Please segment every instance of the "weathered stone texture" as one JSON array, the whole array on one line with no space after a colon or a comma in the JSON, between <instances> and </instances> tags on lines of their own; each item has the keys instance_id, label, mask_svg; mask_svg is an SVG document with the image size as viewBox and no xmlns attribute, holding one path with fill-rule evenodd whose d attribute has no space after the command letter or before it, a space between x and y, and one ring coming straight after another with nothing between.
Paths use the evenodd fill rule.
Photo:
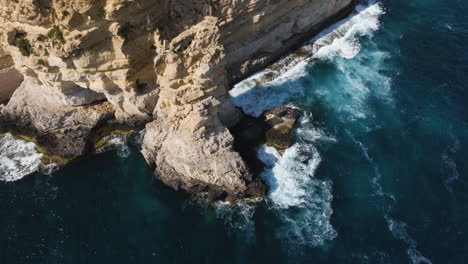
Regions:
<instances>
[{"instance_id":1,"label":"weathered stone texture","mask_svg":"<svg viewBox=\"0 0 468 264\"><path fill-rule=\"evenodd\" d=\"M5 88L0 88L0 100L9 103L0 107L0 125L48 136L41 142L49 145L49 149L70 157L82 155L86 150L88 139L96 127L110 119L127 124L148 123L142 152L149 163L156 166L156 175L170 186L195 192L215 191L216 196L240 197L261 195L264 190L252 175L242 159L233 149L233 138L227 127L235 124L241 114L228 100L228 88L235 82L271 63L308 38L315 32L349 10L355 0L227 0L212 1L202 0L32 0L22 1L0 0L0 64L2 57L8 58L20 74L5 71L12 79Z\"/></svg>"}]
</instances>

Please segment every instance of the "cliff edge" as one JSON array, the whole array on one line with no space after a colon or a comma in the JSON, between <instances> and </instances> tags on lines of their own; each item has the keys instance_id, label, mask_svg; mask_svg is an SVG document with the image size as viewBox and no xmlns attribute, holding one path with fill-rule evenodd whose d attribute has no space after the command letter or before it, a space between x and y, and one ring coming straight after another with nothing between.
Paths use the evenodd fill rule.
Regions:
<instances>
[{"instance_id":1,"label":"cliff edge","mask_svg":"<svg viewBox=\"0 0 468 264\"><path fill-rule=\"evenodd\" d=\"M228 128L236 124L242 114L229 102L228 89L236 82L270 64L308 39L320 30L352 10L355 0L209 0L72 0L68 1L46 0L13 1L0 0L0 131L10 131L27 136L36 143L47 156L64 163L94 151L93 143L106 127L122 126L132 128L147 125L142 151L148 163L155 166L155 175L172 188L207 194L213 199L259 197L265 193L264 184L251 172L233 146L234 139Z\"/></svg>"}]
</instances>

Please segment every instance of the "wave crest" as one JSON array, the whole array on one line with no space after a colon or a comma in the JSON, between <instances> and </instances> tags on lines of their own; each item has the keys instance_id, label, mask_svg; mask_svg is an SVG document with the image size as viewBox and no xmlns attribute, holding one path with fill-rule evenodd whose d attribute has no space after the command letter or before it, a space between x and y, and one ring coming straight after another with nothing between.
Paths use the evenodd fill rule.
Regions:
<instances>
[{"instance_id":1,"label":"wave crest","mask_svg":"<svg viewBox=\"0 0 468 264\"><path fill-rule=\"evenodd\" d=\"M342 57L348 59L354 58L361 49L360 38L364 36L372 36L373 32L379 29L380 25L379 17L384 14L383 6L379 3L371 1L369 5L359 5L354 13L347 18L335 24L322 32L310 41L310 44L305 45L296 52L286 57L264 70L238 83L230 91L232 102L237 106L242 108L245 113L255 116L259 116L263 112L276 106L284 104L294 99L304 95L304 86L301 81L301 78L307 75L307 70L310 65L314 63L330 60L337 57Z\"/></svg>"},{"instance_id":2,"label":"wave crest","mask_svg":"<svg viewBox=\"0 0 468 264\"><path fill-rule=\"evenodd\" d=\"M262 146L258 151L258 156L267 168L261 175L270 187L268 198L271 203L271 207L282 223L281 227L277 229L276 235L280 238L293 243L316 246L323 244L327 240L332 240L338 235L331 224L330 219L333 212L331 204L333 198L332 191L332 182L327 179L320 179L315 177L315 173L322 159L314 144L319 140L334 142L334 138L328 136L321 130L313 127L311 120L305 114L299 122L299 127L296 132L296 143L281 154L274 147Z\"/></svg>"}]
</instances>

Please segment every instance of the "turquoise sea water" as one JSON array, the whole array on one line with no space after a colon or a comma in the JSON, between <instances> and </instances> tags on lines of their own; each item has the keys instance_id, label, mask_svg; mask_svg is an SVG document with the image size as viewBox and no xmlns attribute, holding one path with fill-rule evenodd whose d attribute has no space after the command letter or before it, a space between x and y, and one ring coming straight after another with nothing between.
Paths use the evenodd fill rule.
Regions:
<instances>
[{"instance_id":1,"label":"turquoise sea water","mask_svg":"<svg viewBox=\"0 0 468 264\"><path fill-rule=\"evenodd\" d=\"M233 101L253 114L278 104L289 104L305 109L305 114L296 130L296 143L281 156L271 148L261 147L256 154L267 164L262 176L271 186L267 200L254 205L245 205L232 208L225 205L208 206L186 194L172 191L156 181L138 150L137 140L130 139L127 146L119 143L119 148L73 164L49 176L38 172L13 182L0 182L0 263L274 263L465 263L468 256L468 168L466 164L468 139L468 56L466 46L468 39L468 2L460 0L389 0L360 5L356 14L339 24L322 39L325 43L311 59L299 63L273 82L257 87L240 84L233 91ZM0 170L4 173L14 165L5 165Z\"/></svg>"}]
</instances>

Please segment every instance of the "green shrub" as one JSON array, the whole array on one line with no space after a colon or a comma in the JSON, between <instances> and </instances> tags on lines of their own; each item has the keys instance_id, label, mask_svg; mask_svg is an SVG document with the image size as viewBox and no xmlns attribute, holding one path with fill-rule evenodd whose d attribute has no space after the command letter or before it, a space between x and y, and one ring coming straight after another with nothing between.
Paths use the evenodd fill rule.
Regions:
<instances>
[{"instance_id":1,"label":"green shrub","mask_svg":"<svg viewBox=\"0 0 468 264\"><path fill-rule=\"evenodd\" d=\"M45 61L42 59L38 59L37 62L38 65L40 65L44 66L45 65Z\"/></svg>"},{"instance_id":2,"label":"green shrub","mask_svg":"<svg viewBox=\"0 0 468 264\"><path fill-rule=\"evenodd\" d=\"M64 44L66 42L63 36L63 34L60 30L58 26L54 26L47 34L47 37L51 38L49 39L54 39L58 40L61 44Z\"/></svg>"},{"instance_id":3,"label":"green shrub","mask_svg":"<svg viewBox=\"0 0 468 264\"><path fill-rule=\"evenodd\" d=\"M217 1L209 0L208 0L208 4L213 8L216 8L217 3L215 2Z\"/></svg>"},{"instance_id":4,"label":"green shrub","mask_svg":"<svg viewBox=\"0 0 468 264\"><path fill-rule=\"evenodd\" d=\"M97 14L99 17L104 18L105 18L106 14L106 10L102 7L98 9Z\"/></svg>"},{"instance_id":5,"label":"green shrub","mask_svg":"<svg viewBox=\"0 0 468 264\"><path fill-rule=\"evenodd\" d=\"M57 14L54 8L51 8L50 11L53 18L58 18Z\"/></svg>"},{"instance_id":6,"label":"green shrub","mask_svg":"<svg viewBox=\"0 0 468 264\"><path fill-rule=\"evenodd\" d=\"M18 48L20 52L23 56L29 57L31 54L32 49L30 44L28 40L23 38L24 39L17 39L16 41L16 45Z\"/></svg>"},{"instance_id":7,"label":"green shrub","mask_svg":"<svg viewBox=\"0 0 468 264\"><path fill-rule=\"evenodd\" d=\"M51 30L48 31L47 36L49 38L54 38L57 30L58 30L58 27L54 26Z\"/></svg>"},{"instance_id":8,"label":"green shrub","mask_svg":"<svg viewBox=\"0 0 468 264\"><path fill-rule=\"evenodd\" d=\"M69 12L65 10L63 10L62 13L62 19L63 19L69 15Z\"/></svg>"},{"instance_id":9,"label":"green shrub","mask_svg":"<svg viewBox=\"0 0 468 264\"><path fill-rule=\"evenodd\" d=\"M37 41L41 41L41 42L47 39L47 37L45 35L41 34L37 36Z\"/></svg>"}]
</instances>

